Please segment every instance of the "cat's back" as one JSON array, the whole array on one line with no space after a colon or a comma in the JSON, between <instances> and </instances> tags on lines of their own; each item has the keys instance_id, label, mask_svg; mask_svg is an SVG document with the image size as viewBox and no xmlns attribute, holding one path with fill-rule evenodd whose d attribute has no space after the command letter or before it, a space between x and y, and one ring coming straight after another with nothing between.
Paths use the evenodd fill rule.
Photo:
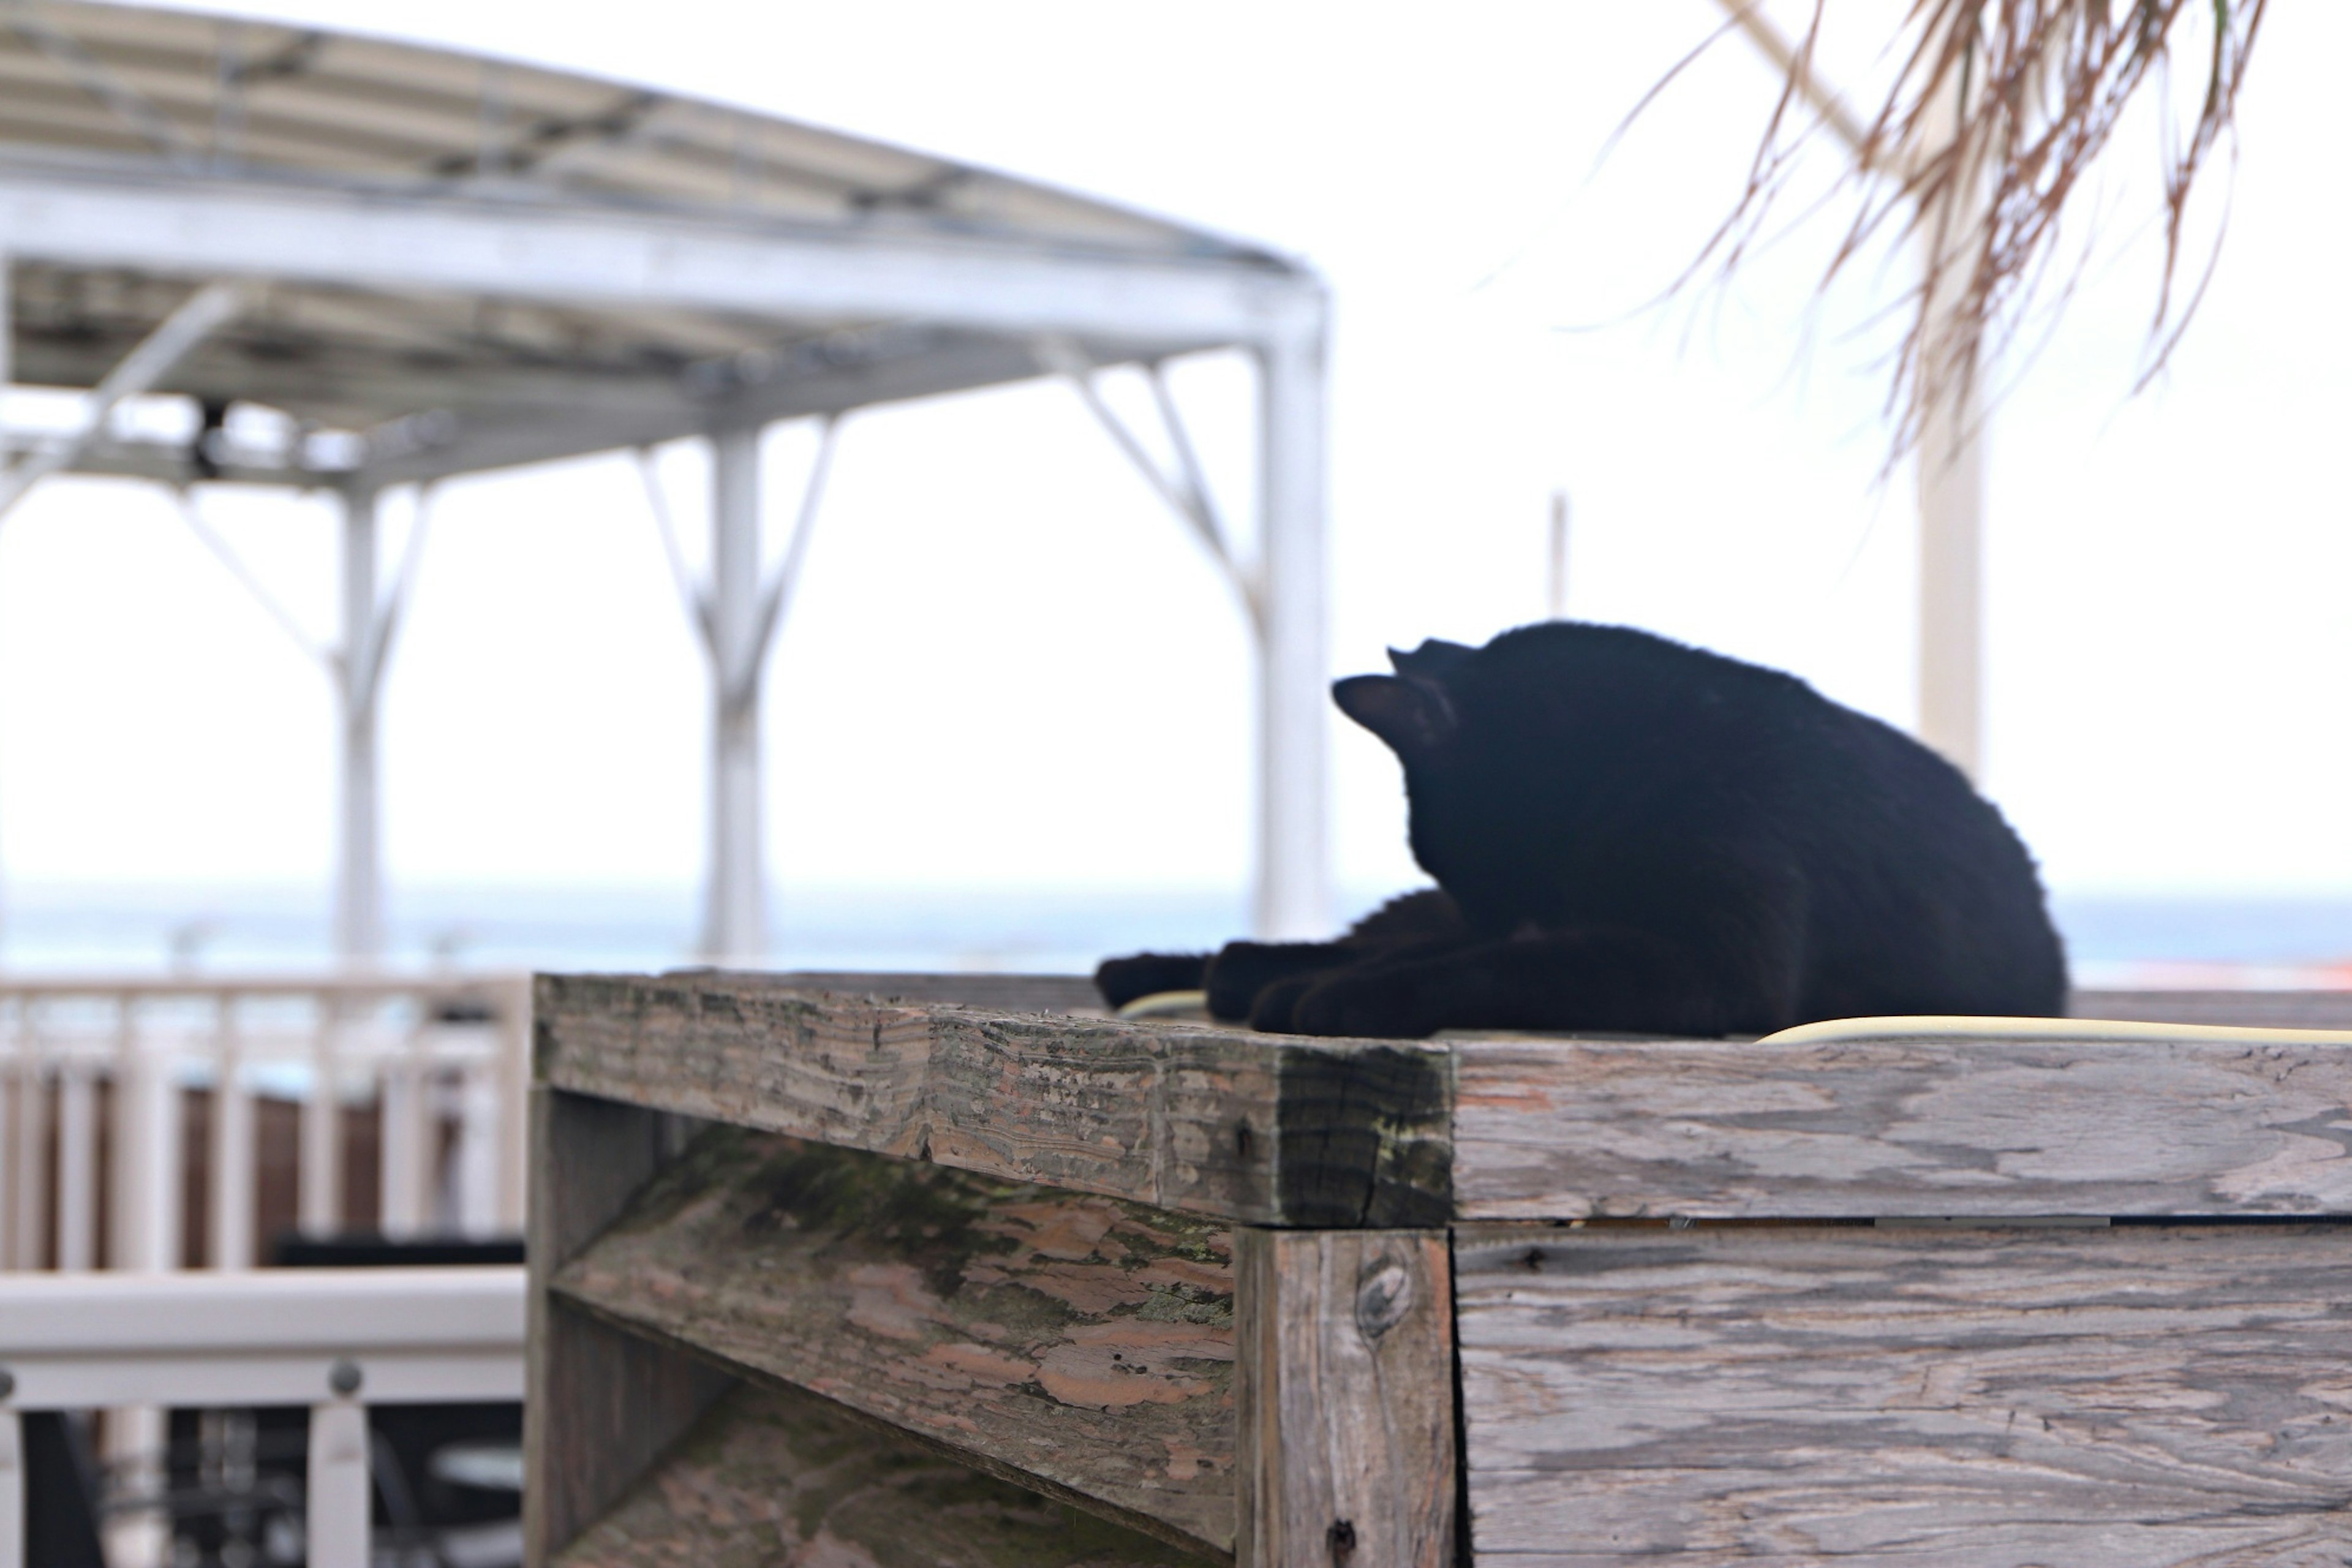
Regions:
<instances>
[{"instance_id":1,"label":"cat's back","mask_svg":"<svg viewBox=\"0 0 2352 1568\"><path fill-rule=\"evenodd\" d=\"M2030 855L2000 815L1951 764L1912 737L1823 696L1797 677L1625 627L1547 622L1495 639L1482 700L1521 710L1515 764L1552 780L1568 839L1605 823L1612 837L1637 837L1667 860L1711 857L1786 868L1802 885L1811 1016L1905 1012L2055 1013L2064 1005L2064 961Z\"/></svg>"}]
</instances>

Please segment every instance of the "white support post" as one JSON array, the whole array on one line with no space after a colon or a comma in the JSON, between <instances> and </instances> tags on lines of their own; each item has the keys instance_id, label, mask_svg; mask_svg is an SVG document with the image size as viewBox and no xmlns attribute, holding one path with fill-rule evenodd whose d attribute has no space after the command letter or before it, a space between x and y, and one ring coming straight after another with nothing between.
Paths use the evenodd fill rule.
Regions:
<instances>
[{"instance_id":1,"label":"white support post","mask_svg":"<svg viewBox=\"0 0 2352 1568\"><path fill-rule=\"evenodd\" d=\"M1982 593L1983 414L1973 342L1963 338L1954 324L1966 311L1973 246L1982 219L1980 182L1972 164L1952 181L1940 203L1923 211L1919 226L1927 292L1919 352L1921 398L1918 453L1918 697L1917 734L1972 780L1980 780L1983 745ZM1961 114L1960 80L1956 75L1944 83L1923 121L1933 128L1958 124ZM1945 152L1945 148L1919 148L1916 160Z\"/></svg>"},{"instance_id":2,"label":"white support post","mask_svg":"<svg viewBox=\"0 0 2352 1568\"><path fill-rule=\"evenodd\" d=\"M382 665L377 644L385 630L378 616L376 575L377 497L372 489L356 486L341 490L341 636L336 668L340 742L339 837L335 896L335 932L339 957L348 964L367 965L381 958L383 940L380 859L379 723L377 695Z\"/></svg>"},{"instance_id":3,"label":"white support post","mask_svg":"<svg viewBox=\"0 0 2352 1568\"><path fill-rule=\"evenodd\" d=\"M1980 778L1984 739L1982 536L1984 412L1972 363L1958 364L1945 325L1962 300L1974 217L1967 205L1983 201L1979 181L1955 180L1943 206L1919 215L1926 275L1938 283L1928 299L1920 368L1922 387L1948 389L1921 407L1917 459L1918 541L1917 735L1974 781ZM1728 16L1785 78L1793 74L1799 90L1850 153L1859 158L1868 145L1868 132L1840 93L1822 79L1754 0L1717 0ZM1961 78L1947 79L1921 122L1930 128L1958 123ZM1916 172L1942 149L1913 146L1902 148L1895 174Z\"/></svg>"},{"instance_id":4,"label":"white support post","mask_svg":"<svg viewBox=\"0 0 2352 1568\"><path fill-rule=\"evenodd\" d=\"M1982 500L1984 464L1977 399L1970 396L1944 399L1925 414L1918 458L1919 524L1918 735L1973 781L1980 781L1983 758L1982 636Z\"/></svg>"},{"instance_id":5,"label":"white support post","mask_svg":"<svg viewBox=\"0 0 2352 1568\"><path fill-rule=\"evenodd\" d=\"M1299 940L1326 936L1329 919L1325 812L1325 746L1328 712L1325 638L1324 342L1319 324L1285 336L1259 349L1262 480L1259 675L1258 805L1254 926L1262 940Z\"/></svg>"},{"instance_id":6,"label":"white support post","mask_svg":"<svg viewBox=\"0 0 2352 1568\"><path fill-rule=\"evenodd\" d=\"M709 842L702 952L716 962L755 964L765 955L765 939L760 716L761 431L756 426L722 430L712 435L712 546L709 606L712 695Z\"/></svg>"},{"instance_id":7,"label":"white support post","mask_svg":"<svg viewBox=\"0 0 2352 1568\"><path fill-rule=\"evenodd\" d=\"M309 1429L305 1541L308 1568L369 1568L372 1495L368 1428L365 1407L349 1395L312 1405Z\"/></svg>"},{"instance_id":8,"label":"white support post","mask_svg":"<svg viewBox=\"0 0 2352 1568\"><path fill-rule=\"evenodd\" d=\"M114 1071L113 1133L110 1142L110 1267L119 1271L152 1273L173 1269L179 1263L180 1098L173 1061L141 1037L134 998L123 995ZM156 1405L111 1407L103 1425L105 1457L132 1497L152 1498L163 1489L161 1458L166 1440L165 1411ZM160 1568L169 1554L168 1527L159 1512L142 1508L109 1520L105 1531L107 1561L114 1568Z\"/></svg>"}]
</instances>

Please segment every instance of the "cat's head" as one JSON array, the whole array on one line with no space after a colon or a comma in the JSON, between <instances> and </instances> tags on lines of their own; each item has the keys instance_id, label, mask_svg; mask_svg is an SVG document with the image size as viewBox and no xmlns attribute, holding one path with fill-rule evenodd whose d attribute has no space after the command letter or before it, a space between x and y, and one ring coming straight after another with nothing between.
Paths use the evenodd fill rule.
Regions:
<instances>
[{"instance_id":1,"label":"cat's head","mask_svg":"<svg viewBox=\"0 0 2352 1568\"><path fill-rule=\"evenodd\" d=\"M1479 650L1439 639L1428 639L1410 652L1389 648L1388 656L1395 674L1349 677L1333 684L1333 698L1343 712L1387 743L1410 768L1417 762L1436 762L1458 737L1461 717L1448 680L1475 659Z\"/></svg>"},{"instance_id":2,"label":"cat's head","mask_svg":"<svg viewBox=\"0 0 2352 1568\"><path fill-rule=\"evenodd\" d=\"M1631 679L1636 666L1656 661L1664 649L1688 655L1650 634L1583 623L1547 622L1505 633L1481 648L1433 639L1410 651L1390 650L1392 674L1354 676L1334 683L1333 697L1343 712L1387 743L1403 766L1414 858L1478 919L1478 906L1520 906L1533 895L1525 885L1578 828L1570 802L1581 793L1596 760L1624 751L1627 703L1641 707L1653 683Z\"/></svg>"},{"instance_id":3,"label":"cat's head","mask_svg":"<svg viewBox=\"0 0 2352 1568\"><path fill-rule=\"evenodd\" d=\"M1494 844L1516 837L1496 819L1515 815L1507 797L1516 793L1494 752L1494 724L1480 677L1481 649L1432 638L1411 651L1389 650L1393 674L1356 676L1335 682L1332 696L1343 712L1388 744L1402 764L1410 805L1411 840L1416 859L1444 884L1471 889L1491 884L1500 868L1487 865Z\"/></svg>"}]
</instances>

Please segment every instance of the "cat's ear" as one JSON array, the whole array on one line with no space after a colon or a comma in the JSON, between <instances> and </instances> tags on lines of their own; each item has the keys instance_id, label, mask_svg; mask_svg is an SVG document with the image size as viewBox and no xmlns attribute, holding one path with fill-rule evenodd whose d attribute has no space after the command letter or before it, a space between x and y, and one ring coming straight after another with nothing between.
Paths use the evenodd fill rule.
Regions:
<instances>
[{"instance_id":1,"label":"cat's ear","mask_svg":"<svg viewBox=\"0 0 2352 1568\"><path fill-rule=\"evenodd\" d=\"M1478 651L1461 644L1433 638L1426 639L1415 649L1406 652L1391 647L1387 654L1396 673L1409 679L1442 684L1460 667Z\"/></svg>"},{"instance_id":2,"label":"cat's ear","mask_svg":"<svg viewBox=\"0 0 2352 1568\"><path fill-rule=\"evenodd\" d=\"M1456 716L1442 690L1433 684L1397 677L1367 675L1338 680L1332 689L1335 701L1349 717L1379 737L1402 757L1410 760L1429 755L1441 749L1453 735Z\"/></svg>"}]
</instances>

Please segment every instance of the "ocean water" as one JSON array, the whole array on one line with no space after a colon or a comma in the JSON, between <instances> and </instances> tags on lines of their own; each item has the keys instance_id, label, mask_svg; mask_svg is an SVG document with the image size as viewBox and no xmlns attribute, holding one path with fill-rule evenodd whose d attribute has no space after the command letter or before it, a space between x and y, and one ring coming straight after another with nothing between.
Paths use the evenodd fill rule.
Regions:
<instances>
[{"instance_id":1,"label":"ocean water","mask_svg":"<svg viewBox=\"0 0 2352 1568\"><path fill-rule=\"evenodd\" d=\"M1247 900L1238 889L812 889L784 884L771 897L771 962L782 968L1084 972L1107 952L1208 948L1245 930ZM327 895L322 888L29 886L9 886L0 897L0 966L16 973L310 970L332 961ZM2352 895L2135 894L2059 894L2053 902L2080 981L2095 984L2231 982L2352 984ZM662 969L694 963L698 898L691 888L395 887L388 905L392 963L615 971ZM1356 889L1340 896L1341 910L1365 910L1394 889Z\"/></svg>"}]
</instances>

